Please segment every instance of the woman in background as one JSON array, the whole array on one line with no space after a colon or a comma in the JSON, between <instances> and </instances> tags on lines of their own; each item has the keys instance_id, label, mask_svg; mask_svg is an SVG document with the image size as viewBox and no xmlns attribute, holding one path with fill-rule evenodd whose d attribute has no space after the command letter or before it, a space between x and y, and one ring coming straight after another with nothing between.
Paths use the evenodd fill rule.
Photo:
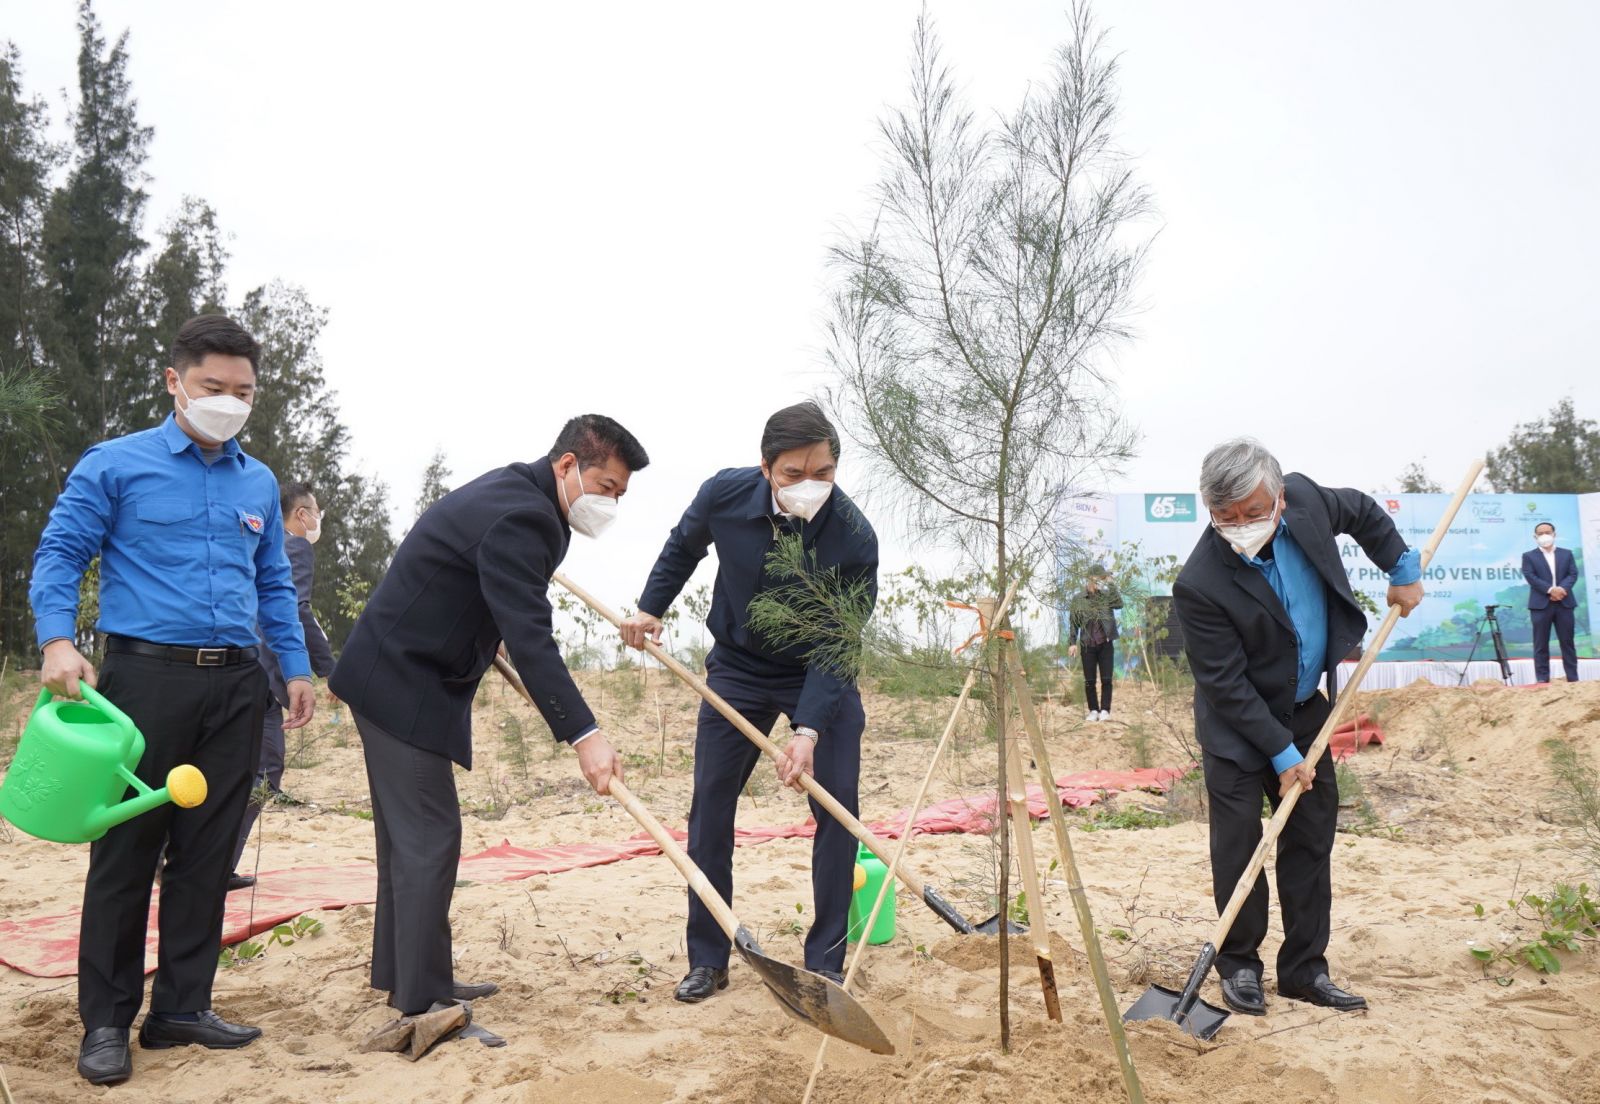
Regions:
<instances>
[{"instance_id":1,"label":"woman in background","mask_svg":"<svg viewBox=\"0 0 1600 1104\"><path fill-rule=\"evenodd\" d=\"M1114 648L1117 632L1115 610L1122 607L1122 598L1104 566L1095 564L1090 566L1084 593L1074 598L1071 607L1068 635L1069 655L1077 658L1081 650L1088 722L1106 721L1111 718ZM1097 671L1099 684L1097 693L1096 677Z\"/></svg>"}]
</instances>

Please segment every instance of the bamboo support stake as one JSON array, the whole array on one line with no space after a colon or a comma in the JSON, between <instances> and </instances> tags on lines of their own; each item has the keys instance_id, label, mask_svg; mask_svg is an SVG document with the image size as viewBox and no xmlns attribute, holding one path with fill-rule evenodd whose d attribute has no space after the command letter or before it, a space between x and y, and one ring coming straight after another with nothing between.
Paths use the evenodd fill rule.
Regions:
<instances>
[{"instance_id":1,"label":"bamboo support stake","mask_svg":"<svg viewBox=\"0 0 1600 1104\"><path fill-rule=\"evenodd\" d=\"M1008 804L1020 871L1029 908L1028 934L1034 948L1047 1015L1054 1021L1061 1022L1059 999L1049 939L1049 932L1033 845L1032 826L1026 794L1026 782L1016 741L1010 737L1009 725L1001 725L999 736L1004 742ZM993 660L996 678L1011 667L1011 644L1002 638L996 648ZM1028 698L1028 710L1033 710L1026 680L1018 678L1011 685L1020 708L1021 700ZM992 598L978 603L992 624L998 627L999 623ZM1009 902L1001 902L1002 926L1009 921Z\"/></svg>"},{"instance_id":2,"label":"bamboo support stake","mask_svg":"<svg viewBox=\"0 0 1600 1104\"><path fill-rule=\"evenodd\" d=\"M1024 724L1041 778L1061 864L1066 878L1108 1029L1116 1050L1126 1093L1131 1104L1144 1104L1142 1089L1133 1061L1090 909L1071 845L1067 823L1039 722L1019 659L1013 653L1010 657L1019 691L1018 698Z\"/></svg>"},{"instance_id":3,"label":"bamboo support stake","mask_svg":"<svg viewBox=\"0 0 1600 1104\"><path fill-rule=\"evenodd\" d=\"M978 666L975 662L969 670L947 723L933 752L918 792L909 810L896 848L869 914L863 924L862 935L848 965L841 987L848 990L856 974L868 942L867 935L873 928L899 871L901 861L909 848L913 827L920 812L942 756L955 732L964 706L977 677ZM824 1062L829 1039L825 1036L820 1043L801 1103L809 1104ZM1015 596L1019 583L1013 582L995 612L1004 617Z\"/></svg>"}]
</instances>

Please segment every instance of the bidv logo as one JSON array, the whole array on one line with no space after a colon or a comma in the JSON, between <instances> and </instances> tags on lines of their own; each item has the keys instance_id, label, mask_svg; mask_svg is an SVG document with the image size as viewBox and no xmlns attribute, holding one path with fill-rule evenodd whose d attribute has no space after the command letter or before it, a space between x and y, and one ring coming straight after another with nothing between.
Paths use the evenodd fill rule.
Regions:
<instances>
[{"instance_id":1,"label":"bidv logo","mask_svg":"<svg viewBox=\"0 0 1600 1104\"><path fill-rule=\"evenodd\" d=\"M1472 515L1481 522L1488 523L1505 523L1502 506L1499 501L1491 500L1474 500L1471 504Z\"/></svg>"},{"instance_id":2,"label":"bidv logo","mask_svg":"<svg viewBox=\"0 0 1600 1104\"><path fill-rule=\"evenodd\" d=\"M1194 522L1197 518L1195 494L1173 494L1163 495L1145 494L1146 519L1151 522Z\"/></svg>"}]
</instances>

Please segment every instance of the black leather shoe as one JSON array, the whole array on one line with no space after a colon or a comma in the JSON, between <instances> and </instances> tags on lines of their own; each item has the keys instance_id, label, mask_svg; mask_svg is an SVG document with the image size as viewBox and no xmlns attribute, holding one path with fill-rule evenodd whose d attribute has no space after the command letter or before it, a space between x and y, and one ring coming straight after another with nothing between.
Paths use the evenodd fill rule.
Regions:
<instances>
[{"instance_id":1,"label":"black leather shoe","mask_svg":"<svg viewBox=\"0 0 1600 1104\"><path fill-rule=\"evenodd\" d=\"M1221 988L1224 1001L1231 1009L1246 1015L1265 1016L1267 1010L1259 972L1248 968L1241 968L1230 978L1221 979Z\"/></svg>"},{"instance_id":2,"label":"black leather shoe","mask_svg":"<svg viewBox=\"0 0 1600 1104\"><path fill-rule=\"evenodd\" d=\"M827 979L837 985L843 986L843 974L839 972L827 970L816 970L812 972Z\"/></svg>"},{"instance_id":3,"label":"black leather shoe","mask_svg":"<svg viewBox=\"0 0 1600 1104\"><path fill-rule=\"evenodd\" d=\"M200 1013L197 1022L169 1020L153 1014L147 1015L139 1031L139 1043L143 1049L163 1049L196 1044L212 1049L237 1049L248 1045L262 1035L261 1028L229 1023L209 1009Z\"/></svg>"},{"instance_id":4,"label":"black leather shoe","mask_svg":"<svg viewBox=\"0 0 1600 1104\"><path fill-rule=\"evenodd\" d=\"M1365 998L1346 991L1334 985L1325 973L1316 976L1308 986L1292 987L1280 983L1278 990L1281 996L1341 1011L1365 1010L1368 1006Z\"/></svg>"},{"instance_id":5,"label":"black leather shoe","mask_svg":"<svg viewBox=\"0 0 1600 1104\"><path fill-rule=\"evenodd\" d=\"M77 1068L80 1075L91 1084L100 1085L116 1084L128 1079L132 1072L131 1052L129 1040L130 1032L128 1028L104 1027L87 1032L80 1047Z\"/></svg>"},{"instance_id":6,"label":"black leather shoe","mask_svg":"<svg viewBox=\"0 0 1600 1104\"><path fill-rule=\"evenodd\" d=\"M674 995L677 1001L688 1003L697 1003L706 999L729 985L727 968L693 967L677 988Z\"/></svg>"},{"instance_id":7,"label":"black leather shoe","mask_svg":"<svg viewBox=\"0 0 1600 1104\"><path fill-rule=\"evenodd\" d=\"M227 893L256 886L256 878L252 876L235 874L230 874L227 884Z\"/></svg>"},{"instance_id":8,"label":"black leather shoe","mask_svg":"<svg viewBox=\"0 0 1600 1104\"><path fill-rule=\"evenodd\" d=\"M493 995L499 991L499 985L493 981L478 983L465 983L458 981L453 981L453 1000L460 1002L466 1002L485 998Z\"/></svg>"}]
</instances>

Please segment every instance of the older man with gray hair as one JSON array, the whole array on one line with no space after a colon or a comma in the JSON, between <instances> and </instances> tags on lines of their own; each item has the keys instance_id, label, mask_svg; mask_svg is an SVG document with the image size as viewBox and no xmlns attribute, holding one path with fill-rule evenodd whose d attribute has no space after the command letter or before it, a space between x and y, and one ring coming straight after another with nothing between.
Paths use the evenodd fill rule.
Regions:
<instances>
[{"instance_id":1,"label":"older man with gray hair","mask_svg":"<svg viewBox=\"0 0 1600 1104\"><path fill-rule=\"evenodd\" d=\"M1276 879L1285 935L1276 960L1279 995L1341 1010L1364 1009L1366 1000L1332 984L1326 957L1332 905L1330 862L1339 796L1331 757L1324 756L1314 769L1303 758L1332 709L1319 684L1325 676L1329 694L1336 692L1335 665L1360 644L1368 624L1355 599L1334 538L1347 533L1389 578L1388 601L1407 615L1422 599L1420 556L1371 497L1356 490L1324 488L1298 472L1285 477L1278 462L1259 442L1243 437L1212 448L1202 463L1199 488L1212 520L1175 581L1174 601L1195 683L1195 719L1210 807L1210 842L1214 896L1220 914L1260 841L1262 796L1276 808L1297 779L1306 787L1277 844ZM1244 1014L1266 1014L1259 949L1268 929L1268 890L1262 873L1215 960L1225 1003Z\"/></svg>"}]
</instances>

